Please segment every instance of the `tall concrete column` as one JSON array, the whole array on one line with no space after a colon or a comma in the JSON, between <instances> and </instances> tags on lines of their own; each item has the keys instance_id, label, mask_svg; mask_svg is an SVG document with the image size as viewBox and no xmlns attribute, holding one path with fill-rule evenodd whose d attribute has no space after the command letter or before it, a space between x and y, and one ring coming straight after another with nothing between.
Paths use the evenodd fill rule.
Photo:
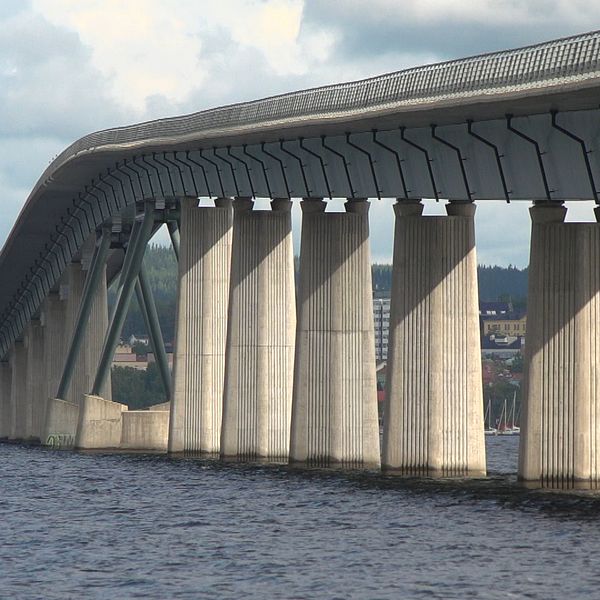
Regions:
<instances>
[{"instance_id":1,"label":"tall concrete column","mask_svg":"<svg viewBox=\"0 0 600 600\"><path fill-rule=\"evenodd\" d=\"M0 439L5 439L9 437L11 432L12 417L11 400L11 369L8 361L0 361Z\"/></svg>"},{"instance_id":2,"label":"tall concrete column","mask_svg":"<svg viewBox=\"0 0 600 600\"><path fill-rule=\"evenodd\" d=\"M44 332L40 320L32 320L27 326L24 341L27 353L26 370L26 438L37 441L41 440L45 417L47 384L46 377L44 355Z\"/></svg>"},{"instance_id":3,"label":"tall concrete column","mask_svg":"<svg viewBox=\"0 0 600 600\"><path fill-rule=\"evenodd\" d=\"M368 203L365 199L346 202L346 213L325 213L325 201L309 199L302 202L303 217L300 262L300 287L299 291L290 452L290 461L324 465L336 463L370 466L378 466L380 462L379 435L376 388L375 359L370 253L369 248Z\"/></svg>"},{"instance_id":4,"label":"tall concrete column","mask_svg":"<svg viewBox=\"0 0 600 600\"><path fill-rule=\"evenodd\" d=\"M50 293L45 299L41 311L40 320L44 329L44 352L46 383L46 398L55 398L62 374L67 348L67 340L65 334L66 302L57 293Z\"/></svg>"},{"instance_id":5,"label":"tall concrete column","mask_svg":"<svg viewBox=\"0 0 600 600\"><path fill-rule=\"evenodd\" d=\"M25 439L26 435L28 409L26 403L27 350L24 345L23 341L16 341L13 346L10 352L11 384L11 426L9 435L9 439L18 440Z\"/></svg>"},{"instance_id":6,"label":"tall concrete column","mask_svg":"<svg viewBox=\"0 0 600 600\"><path fill-rule=\"evenodd\" d=\"M104 267L102 277L95 296L78 359L75 366L72 380L66 400L79 405L84 394L88 394L91 390L96 373L105 335L108 327L108 307L107 300L106 267ZM67 339L70 343L83 294L89 261L84 259L84 263L71 263L68 268L68 294L66 310L66 329L68 333ZM110 375L102 392L102 397L108 401L112 396Z\"/></svg>"},{"instance_id":7,"label":"tall concrete column","mask_svg":"<svg viewBox=\"0 0 600 600\"><path fill-rule=\"evenodd\" d=\"M395 205L396 218L392 293L384 423L383 463L385 467L416 473L431 472L438 474L484 474L486 470L478 309L477 268L474 231L475 206L471 203L452 203L447 206L447 217L422 217L422 203L401 201Z\"/></svg>"},{"instance_id":8,"label":"tall concrete column","mask_svg":"<svg viewBox=\"0 0 600 600\"><path fill-rule=\"evenodd\" d=\"M66 316L65 329L67 344L71 341L80 304L82 299L85 280L85 273L81 267L81 263L70 263L67 269L67 284L68 294L66 302ZM88 378L88 371L86 363L86 351L80 353L79 357L74 368L71 384L65 400L75 404L80 404L83 394L90 392L91 384Z\"/></svg>"},{"instance_id":9,"label":"tall concrete column","mask_svg":"<svg viewBox=\"0 0 600 600\"><path fill-rule=\"evenodd\" d=\"M87 386L86 393L90 392L95 377L102 351L104 339L108 328L108 296L106 270L106 265L103 265L102 272L98 288L94 296L94 300L91 311L81 352L84 356L85 366L85 378ZM112 388L111 375L109 373L101 393L102 398L108 401L112 400ZM86 263L86 278L89 266Z\"/></svg>"},{"instance_id":10,"label":"tall concrete column","mask_svg":"<svg viewBox=\"0 0 600 600\"><path fill-rule=\"evenodd\" d=\"M600 251L600 225L593 223L563 223L567 210L560 204L542 203L531 207L532 230L529 275L528 312L519 473L521 479L551 486L563 487L596 485L600 475L600 276L597 261Z\"/></svg>"},{"instance_id":11,"label":"tall concrete column","mask_svg":"<svg viewBox=\"0 0 600 600\"><path fill-rule=\"evenodd\" d=\"M272 200L272 211L253 211L253 202L249 199L235 199L234 212L228 323L221 446L223 456L288 458L292 395L295 329L296 325L294 267L291 222L291 201L286 199Z\"/></svg>"},{"instance_id":12,"label":"tall concrete column","mask_svg":"<svg viewBox=\"0 0 600 600\"><path fill-rule=\"evenodd\" d=\"M214 207L199 207L196 199L185 198L181 202L181 210L178 305L169 440L169 452L196 452L219 453L220 447L227 319L231 250L232 212L230 199L217 199Z\"/></svg>"}]
</instances>

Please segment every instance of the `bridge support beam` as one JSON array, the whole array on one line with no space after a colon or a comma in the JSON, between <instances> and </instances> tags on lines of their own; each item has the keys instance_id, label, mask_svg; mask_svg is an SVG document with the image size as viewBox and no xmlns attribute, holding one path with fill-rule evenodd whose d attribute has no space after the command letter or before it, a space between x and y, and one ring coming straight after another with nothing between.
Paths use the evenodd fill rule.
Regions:
<instances>
[{"instance_id":1,"label":"bridge support beam","mask_svg":"<svg viewBox=\"0 0 600 600\"><path fill-rule=\"evenodd\" d=\"M27 352L26 369L26 392L25 401L27 414L26 421L26 439L37 442L41 440L45 417L47 384L46 379L44 353L44 332L40 320L31 320L27 327L24 341Z\"/></svg>"},{"instance_id":2,"label":"bridge support beam","mask_svg":"<svg viewBox=\"0 0 600 600\"><path fill-rule=\"evenodd\" d=\"M377 407L370 253L369 249L368 204L366 200L347 201L345 213L324 213L325 201L309 199L302 202L303 217L300 262L300 284L298 306L290 453L290 461L321 465L340 464L360 466L378 466L380 462L379 432Z\"/></svg>"},{"instance_id":3,"label":"bridge support beam","mask_svg":"<svg viewBox=\"0 0 600 600\"><path fill-rule=\"evenodd\" d=\"M234 201L234 209L230 288L221 445L221 455L231 457L288 459L292 396L295 330L296 325L294 267L291 221L291 200L278 199L271 201L272 211L253 211L253 200L240 198Z\"/></svg>"},{"instance_id":4,"label":"bridge support beam","mask_svg":"<svg viewBox=\"0 0 600 600\"><path fill-rule=\"evenodd\" d=\"M220 447L227 319L231 249L232 223L231 199L217 199L214 207L198 207L197 199L185 198L181 200L180 251L178 267L179 287L173 381L169 437L169 452L196 452L219 453Z\"/></svg>"},{"instance_id":5,"label":"bridge support beam","mask_svg":"<svg viewBox=\"0 0 600 600\"><path fill-rule=\"evenodd\" d=\"M27 351L23 341L16 340L11 350L9 359L11 371L11 423L9 439L14 440L22 440L26 438L27 409L25 399L26 401Z\"/></svg>"},{"instance_id":6,"label":"bridge support beam","mask_svg":"<svg viewBox=\"0 0 600 600\"><path fill-rule=\"evenodd\" d=\"M135 286L135 290L137 299L150 340L156 363L158 367L161 380L165 394L166 401L169 402L171 395L171 373L169 368L167 355L158 317L158 314L153 294L145 268L142 262Z\"/></svg>"},{"instance_id":7,"label":"bridge support beam","mask_svg":"<svg viewBox=\"0 0 600 600\"><path fill-rule=\"evenodd\" d=\"M446 217L422 217L423 205L419 202L399 201L394 207L396 214L392 294L384 424L383 466L411 473L430 473L442 475L480 475L486 472L478 311L477 268L474 231L475 206L471 203L448 203Z\"/></svg>"},{"instance_id":8,"label":"bridge support beam","mask_svg":"<svg viewBox=\"0 0 600 600\"><path fill-rule=\"evenodd\" d=\"M597 258L600 254L600 225L592 223L563 223L567 211L560 203L538 203L531 208L532 230L529 274L528 313L525 370L525 389L520 444L519 479L551 487L597 487L600 476L600 274L597 267Z\"/></svg>"},{"instance_id":9,"label":"bridge support beam","mask_svg":"<svg viewBox=\"0 0 600 600\"><path fill-rule=\"evenodd\" d=\"M11 408L11 370L9 361L0 361L0 439L6 439L10 436L11 430L12 409Z\"/></svg>"}]
</instances>

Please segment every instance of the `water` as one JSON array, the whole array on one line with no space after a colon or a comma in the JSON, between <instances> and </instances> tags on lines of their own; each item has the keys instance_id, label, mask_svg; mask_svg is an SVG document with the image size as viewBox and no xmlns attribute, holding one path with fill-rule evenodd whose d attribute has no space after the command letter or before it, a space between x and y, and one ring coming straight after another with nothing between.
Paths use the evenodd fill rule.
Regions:
<instances>
[{"instance_id":1,"label":"water","mask_svg":"<svg viewBox=\"0 0 600 600\"><path fill-rule=\"evenodd\" d=\"M600 596L600 496L590 493L529 491L515 483L518 437L487 438L490 478L474 481L442 481L406 479L373 473L298 470L279 466L247 465L133 454L80 454L13 445L0 445L0 598L113 598L260 598L353 598L594 598Z\"/></svg>"}]
</instances>

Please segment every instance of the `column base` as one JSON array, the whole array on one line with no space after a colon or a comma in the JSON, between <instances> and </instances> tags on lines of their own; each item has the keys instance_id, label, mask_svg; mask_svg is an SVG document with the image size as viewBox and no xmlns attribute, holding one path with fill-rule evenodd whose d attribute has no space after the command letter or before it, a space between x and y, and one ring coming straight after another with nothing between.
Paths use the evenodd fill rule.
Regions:
<instances>
[{"instance_id":1,"label":"column base","mask_svg":"<svg viewBox=\"0 0 600 600\"><path fill-rule=\"evenodd\" d=\"M124 411L122 414L122 430L120 446L123 449L167 452L168 443L169 417L169 410L141 410L139 411Z\"/></svg>"},{"instance_id":2,"label":"column base","mask_svg":"<svg viewBox=\"0 0 600 600\"><path fill-rule=\"evenodd\" d=\"M119 448L121 443L123 419L121 414L128 409L126 405L106 400L98 396L84 394L82 398L74 446L79 449L110 449Z\"/></svg>"},{"instance_id":3,"label":"column base","mask_svg":"<svg viewBox=\"0 0 600 600\"><path fill-rule=\"evenodd\" d=\"M45 421L42 434L42 444L57 449L66 449L73 448L74 445L79 415L79 405L71 402L56 398L48 398L46 406L46 410Z\"/></svg>"}]
</instances>

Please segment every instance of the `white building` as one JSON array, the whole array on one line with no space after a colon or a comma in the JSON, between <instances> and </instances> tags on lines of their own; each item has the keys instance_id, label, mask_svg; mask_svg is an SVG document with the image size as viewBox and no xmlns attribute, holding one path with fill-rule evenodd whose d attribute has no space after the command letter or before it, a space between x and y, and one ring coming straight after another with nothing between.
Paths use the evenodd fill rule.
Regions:
<instances>
[{"instance_id":1,"label":"white building","mask_svg":"<svg viewBox=\"0 0 600 600\"><path fill-rule=\"evenodd\" d=\"M390 292L374 292L373 299L373 307L374 325L375 341L376 361L386 361L388 354L389 320L390 322Z\"/></svg>"}]
</instances>

